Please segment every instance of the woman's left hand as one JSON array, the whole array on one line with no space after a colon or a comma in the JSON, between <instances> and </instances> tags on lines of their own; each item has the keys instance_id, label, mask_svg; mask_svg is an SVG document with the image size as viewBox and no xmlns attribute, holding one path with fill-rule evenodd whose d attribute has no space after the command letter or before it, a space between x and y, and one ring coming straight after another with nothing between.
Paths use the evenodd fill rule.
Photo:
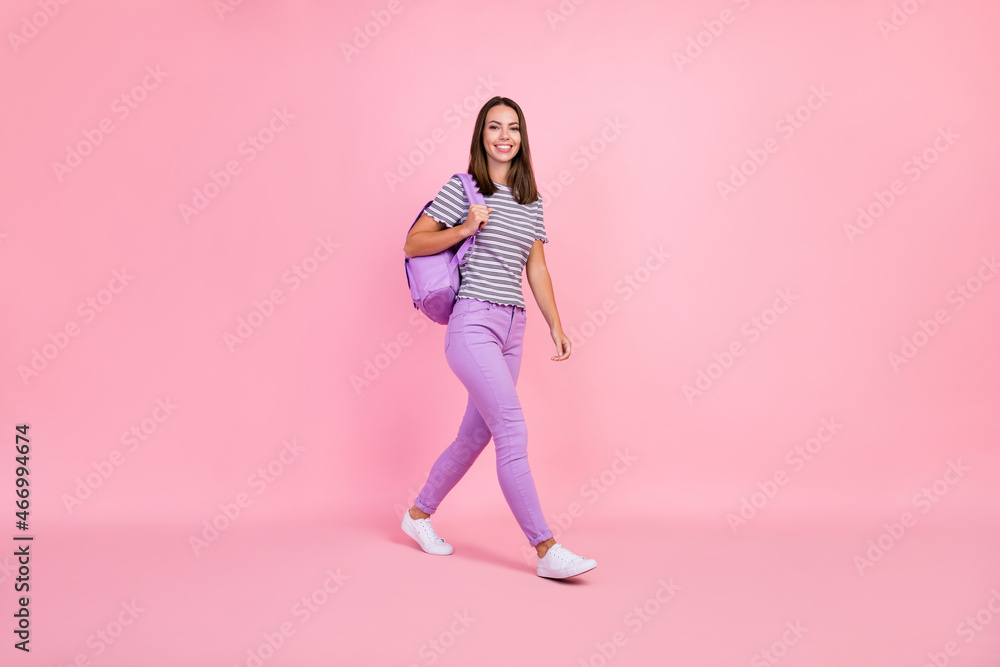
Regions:
<instances>
[{"instance_id":1,"label":"woman's left hand","mask_svg":"<svg viewBox=\"0 0 1000 667\"><path fill-rule=\"evenodd\" d=\"M561 328L554 328L551 333L557 349L557 355L551 357L552 360L560 361L569 358L571 351L571 341L564 333Z\"/></svg>"}]
</instances>

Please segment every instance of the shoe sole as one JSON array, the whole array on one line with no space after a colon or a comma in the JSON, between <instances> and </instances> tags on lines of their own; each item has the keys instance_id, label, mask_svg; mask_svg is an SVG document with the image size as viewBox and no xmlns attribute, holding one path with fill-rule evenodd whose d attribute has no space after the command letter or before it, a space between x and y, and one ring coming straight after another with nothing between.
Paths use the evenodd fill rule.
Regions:
<instances>
[{"instance_id":1,"label":"shoe sole","mask_svg":"<svg viewBox=\"0 0 1000 667\"><path fill-rule=\"evenodd\" d=\"M557 575L551 573L547 574L543 574L542 572L537 572L538 576L545 578L556 579L566 579L574 577L587 572L597 567L596 561L591 565L587 565L585 568L571 574Z\"/></svg>"},{"instance_id":2,"label":"shoe sole","mask_svg":"<svg viewBox=\"0 0 1000 667\"><path fill-rule=\"evenodd\" d=\"M402 530L416 542L424 552L433 555L451 555L453 552L453 547L450 551L444 552L438 552L428 551L416 534L415 530L407 523L404 517L401 523Z\"/></svg>"}]
</instances>

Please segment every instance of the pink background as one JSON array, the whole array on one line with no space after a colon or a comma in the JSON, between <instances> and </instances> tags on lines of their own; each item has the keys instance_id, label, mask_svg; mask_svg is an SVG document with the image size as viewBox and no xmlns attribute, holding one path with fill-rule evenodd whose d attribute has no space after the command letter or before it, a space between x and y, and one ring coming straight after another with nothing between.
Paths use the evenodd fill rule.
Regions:
<instances>
[{"instance_id":1,"label":"pink background","mask_svg":"<svg viewBox=\"0 0 1000 667\"><path fill-rule=\"evenodd\" d=\"M1000 664L998 387L1000 282L991 272L999 251L996 3L986 2L570 2L244 2L220 13L221 2L6 2L0 236L2 423L13 445L15 424L31 424L31 529L15 529L13 446L0 470L6 539L31 534L31 653L12 649L15 559L0 556L3 665L255 665L367 665L648 664L861 666ZM599 561L597 570L566 583L542 580L498 488L491 448L439 509L434 525L457 549L448 559L425 556L397 527L432 464L456 433L467 395L443 359L443 328L422 318L409 304L401 250L406 228L451 174L466 170L475 113L494 94L513 98L524 110L551 241L545 249L564 329L574 338L573 356L561 364L525 280L529 317L519 392L528 422L532 470L546 516L566 547ZM210 521L227 524L219 505L241 512L197 552L190 542ZM892 202L862 233L848 234L861 206L878 212L879 202ZM818 435L828 441L806 462L788 454ZM743 526L730 526L743 501L759 505ZM702 371L715 377L699 396L684 395ZM68 171L55 168L73 147L86 154ZM258 325L247 339L228 343L248 316ZM856 563L880 541L886 553L866 567ZM791 307L769 312L781 290L794 295ZM727 195L719 190L736 168L746 174ZM207 206L184 218L208 184ZM344 578L335 593L322 588L338 570ZM920 347L901 365L905 337Z\"/></svg>"}]
</instances>

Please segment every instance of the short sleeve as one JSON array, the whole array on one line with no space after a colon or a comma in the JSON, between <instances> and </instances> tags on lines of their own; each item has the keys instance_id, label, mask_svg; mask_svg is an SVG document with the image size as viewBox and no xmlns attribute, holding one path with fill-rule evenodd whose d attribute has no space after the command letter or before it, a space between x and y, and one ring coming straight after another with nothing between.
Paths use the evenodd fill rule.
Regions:
<instances>
[{"instance_id":1,"label":"short sleeve","mask_svg":"<svg viewBox=\"0 0 1000 667\"><path fill-rule=\"evenodd\" d=\"M537 215L535 225L535 239L541 239L545 244L549 242L544 224L542 197L539 193L537 201Z\"/></svg>"},{"instance_id":2,"label":"short sleeve","mask_svg":"<svg viewBox=\"0 0 1000 667\"><path fill-rule=\"evenodd\" d=\"M464 191L460 180L457 176L453 176L440 190L425 212L433 218L450 228L464 221L468 215L468 204L465 199Z\"/></svg>"}]
</instances>

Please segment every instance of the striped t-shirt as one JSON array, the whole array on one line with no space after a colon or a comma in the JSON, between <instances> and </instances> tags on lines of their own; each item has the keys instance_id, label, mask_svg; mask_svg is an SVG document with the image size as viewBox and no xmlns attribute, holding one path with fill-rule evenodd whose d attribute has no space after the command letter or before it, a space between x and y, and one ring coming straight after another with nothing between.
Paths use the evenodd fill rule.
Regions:
<instances>
[{"instance_id":1,"label":"striped t-shirt","mask_svg":"<svg viewBox=\"0 0 1000 667\"><path fill-rule=\"evenodd\" d=\"M471 298L503 304L525 307L522 291L522 274L531 247L536 239L548 242L543 221L542 199L540 194L535 202L525 205L516 202L509 187L494 182L498 192L490 196L484 196L486 206L493 208L488 217L488 221L476 235L474 249L465 264L460 266L461 283L457 298ZM425 213L449 227L464 223L468 216L469 204L466 200L461 181L454 175L441 189Z\"/></svg>"}]
</instances>

